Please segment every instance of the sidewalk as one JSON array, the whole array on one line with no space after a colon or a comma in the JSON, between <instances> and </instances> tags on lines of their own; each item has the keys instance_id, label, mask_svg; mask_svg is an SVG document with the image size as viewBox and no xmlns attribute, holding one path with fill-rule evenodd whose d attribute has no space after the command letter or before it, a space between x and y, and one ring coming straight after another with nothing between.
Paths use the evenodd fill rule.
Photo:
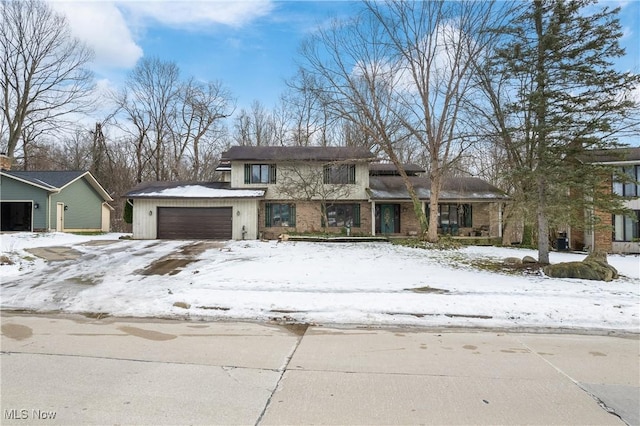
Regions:
<instances>
[{"instance_id":1,"label":"sidewalk","mask_svg":"<svg viewBox=\"0 0 640 426\"><path fill-rule=\"evenodd\" d=\"M471 331L337 329L297 326L282 327L247 323L196 322L105 318L100 320L71 316L17 315L3 312L1 348L1 424L47 424L509 424L640 424L640 345L637 335L618 337L579 335L533 334Z\"/></svg>"}]
</instances>

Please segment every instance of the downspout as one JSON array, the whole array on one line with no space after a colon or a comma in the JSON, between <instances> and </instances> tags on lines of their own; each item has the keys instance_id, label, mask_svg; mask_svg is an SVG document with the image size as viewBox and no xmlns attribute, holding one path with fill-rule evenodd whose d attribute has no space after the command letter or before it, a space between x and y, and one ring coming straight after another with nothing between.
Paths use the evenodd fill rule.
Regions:
<instances>
[{"instance_id":1,"label":"downspout","mask_svg":"<svg viewBox=\"0 0 640 426\"><path fill-rule=\"evenodd\" d=\"M51 228L50 224L51 220L51 197L52 193L50 192L48 193L47 202L48 206L47 207L47 229L50 233L51 232Z\"/></svg>"}]
</instances>

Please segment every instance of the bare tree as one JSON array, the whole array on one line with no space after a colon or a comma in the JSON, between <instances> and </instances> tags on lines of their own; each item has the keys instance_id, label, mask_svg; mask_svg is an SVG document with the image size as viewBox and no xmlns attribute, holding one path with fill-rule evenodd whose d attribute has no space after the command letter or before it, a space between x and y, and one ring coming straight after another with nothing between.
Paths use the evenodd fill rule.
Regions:
<instances>
[{"instance_id":1,"label":"bare tree","mask_svg":"<svg viewBox=\"0 0 640 426\"><path fill-rule=\"evenodd\" d=\"M0 107L3 134L2 143L6 143L7 155L13 156L24 134L33 135L36 128L40 131L44 128L51 130L60 129L63 118L91 111L92 103L90 97L93 91L93 76L86 66L92 58L92 51L72 35L64 17L52 11L48 4L41 0L29 0L15 1L3 0L0 4L0 88L2 92Z\"/></svg>"},{"instance_id":2,"label":"bare tree","mask_svg":"<svg viewBox=\"0 0 640 426\"><path fill-rule=\"evenodd\" d=\"M459 124L462 102L470 87L471 60L482 52L492 34L485 29L502 16L494 2L461 1L457 2L436 1L422 2L400 1L366 1L363 13L353 21L345 23L336 22L333 26L321 29L302 48L304 72L312 75L316 85L314 91L335 115L353 124L373 140L397 168L407 188L424 235L427 231L427 223L422 204L405 172L399 154L402 146L412 142L428 156L431 186L430 217L427 240L437 241L437 209L441 185L450 165L467 147L466 129Z\"/></svg>"},{"instance_id":3,"label":"bare tree","mask_svg":"<svg viewBox=\"0 0 640 426\"><path fill-rule=\"evenodd\" d=\"M348 181L350 167L355 174L355 166L352 161L337 161L322 163L314 163L290 161L279 163L278 174L278 183L275 192L287 199L307 201L321 201L312 204L318 208L323 221L323 229L330 225L327 215L327 206L331 201L348 199L356 186L333 182L332 175L338 175Z\"/></svg>"},{"instance_id":4,"label":"bare tree","mask_svg":"<svg viewBox=\"0 0 640 426\"><path fill-rule=\"evenodd\" d=\"M184 162L185 156L190 155L190 168L189 177L196 180L200 175L202 157L200 152L201 144L215 139L216 132L220 130L217 125L220 120L228 117L234 112L230 92L219 82L200 83L192 79L185 83L180 89L178 110L170 123L173 144L172 149L173 156L172 161L172 179L181 179L180 167Z\"/></svg>"},{"instance_id":5,"label":"bare tree","mask_svg":"<svg viewBox=\"0 0 640 426\"><path fill-rule=\"evenodd\" d=\"M125 118L124 128L131 134L131 141L136 147L135 152L137 163L137 178L140 182L150 170L150 176L157 180L162 180L169 177L169 168L164 160L167 148L171 141L171 123L177 113L179 101L180 82L179 78L180 72L176 62L163 61L158 58L143 58L130 73L123 90L113 96L116 104Z\"/></svg>"}]
</instances>

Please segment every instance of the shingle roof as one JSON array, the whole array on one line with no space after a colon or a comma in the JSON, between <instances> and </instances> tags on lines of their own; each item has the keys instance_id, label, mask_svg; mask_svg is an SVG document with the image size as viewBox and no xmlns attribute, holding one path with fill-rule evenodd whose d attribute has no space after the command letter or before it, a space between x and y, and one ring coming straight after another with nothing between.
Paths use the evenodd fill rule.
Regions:
<instances>
[{"instance_id":1,"label":"shingle roof","mask_svg":"<svg viewBox=\"0 0 640 426\"><path fill-rule=\"evenodd\" d=\"M233 146L221 156L223 160L243 160L266 161L290 161L294 160L315 161L336 161L359 160L373 160L374 156L368 149L360 147L311 147L277 146L261 147L251 146Z\"/></svg>"},{"instance_id":2,"label":"shingle roof","mask_svg":"<svg viewBox=\"0 0 640 426\"><path fill-rule=\"evenodd\" d=\"M370 175L389 175L398 174L396 166L392 163L372 163L369 167ZM424 167L412 163L402 164L406 173L409 174L424 173L425 171Z\"/></svg>"},{"instance_id":3,"label":"shingle roof","mask_svg":"<svg viewBox=\"0 0 640 426\"><path fill-rule=\"evenodd\" d=\"M85 171L9 171L3 170L4 174L32 183L36 185L46 187L52 189L59 189L86 173Z\"/></svg>"},{"instance_id":4,"label":"shingle roof","mask_svg":"<svg viewBox=\"0 0 640 426\"><path fill-rule=\"evenodd\" d=\"M591 163L613 163L633 161L636 162L640 161L640 147L624 147L626 148L621 148L602 150L596 150L588 151L583 155L581 157L584 162Z\"/></svg>"},{"instance_id":5,"label":"shingle roof","mask_svg":"<svg viewBox=\"0 0 640 426\"><path fill-rule=\"evenodd\" d=\"M440 194L440 200L444 201L449 200L494 200L507 198L505 193L482 179L470 177L458 177L454 178L448 178L444 180ZM406 200L410 199L409 194L403 181L400 176L370 176L369 194L372 200ZM421 177L409 177L419 198L423 200L429 199L431 194L430 187L430 179Z\"/></svg>"}]
</instances>

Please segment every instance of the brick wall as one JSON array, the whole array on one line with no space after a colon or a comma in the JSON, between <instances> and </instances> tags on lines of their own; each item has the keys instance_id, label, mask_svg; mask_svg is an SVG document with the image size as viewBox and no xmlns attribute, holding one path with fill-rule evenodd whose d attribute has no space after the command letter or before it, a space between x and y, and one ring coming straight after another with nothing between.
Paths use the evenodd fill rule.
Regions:
<instances>
[{"instance_id":1,"label":"brick wall","mask_svg":"<svg viewBox=\"0 0 640 426\"><path fill-rule=\"evenodd\" d=\"M598 225L595 227L594 234L594 245L593 250L599 250L608 252L612 252L612 218L611 213L605 213L597 210L594 215L596 216ZM610 194L612 190L611 176L607 179L603 179L600 190L601 190L603 194Z\"/></svg>"},{"instance_id":2,"label":"brick wall","mask_svg":"<svg viewBox=\"0 0 640 426\"><path fill-rule=\"evenodd\" d=\"M594 232L594 245L593 250L599 250L608 252L612 252L612 217L610 213L605 213L598 211L594 214L598 219L598 224Z\"/></svg>"},{"instance_id":3,"label":"brick wall","mask_svg":"<svg viewBox=\"0 0 640 426\"><path fill-rule=\"evenodd\" d=\"M259 212L259 231L264 239L277 239L279 235L292 232L299 233L316 233L325 232L340 235L343 231L343 227L327 227L325 231L322 226L321 202L296 202L296 227L265 227L265 206L266 202L262 201L260 205ZM360 201L360 213L361 227L351 227L351 235L371 235L371 203ZM270 200L271 203L278 202Z\"/></svg>"}]
</instances>

